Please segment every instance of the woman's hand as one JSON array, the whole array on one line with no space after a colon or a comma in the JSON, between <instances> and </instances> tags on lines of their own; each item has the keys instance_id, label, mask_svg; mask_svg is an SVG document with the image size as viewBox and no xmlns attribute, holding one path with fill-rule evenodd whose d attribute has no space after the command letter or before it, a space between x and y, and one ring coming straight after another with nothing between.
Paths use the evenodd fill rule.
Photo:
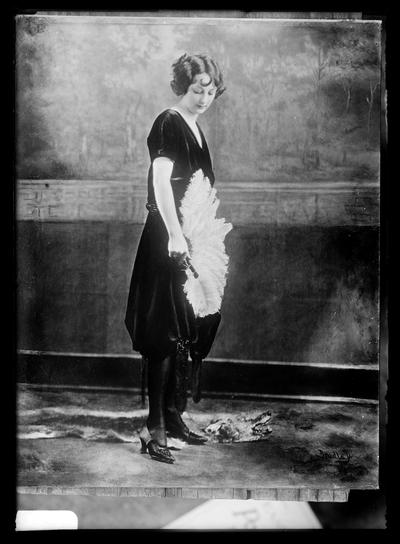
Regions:
<instances>
[{"instance_id":1,"label":"woman's hand","mask_svg":"<svg viewBox=\"0 0 400 544\"><path fill-rule=\"evenodd\" d=\"M168 250L169 256L173 259L175 259L180 266L185 266L187 258L189 260L189 253L188 246L186 240L182 234L176 233L171 233L169 236L168 246Z\"/></svg>"}]
</instances>

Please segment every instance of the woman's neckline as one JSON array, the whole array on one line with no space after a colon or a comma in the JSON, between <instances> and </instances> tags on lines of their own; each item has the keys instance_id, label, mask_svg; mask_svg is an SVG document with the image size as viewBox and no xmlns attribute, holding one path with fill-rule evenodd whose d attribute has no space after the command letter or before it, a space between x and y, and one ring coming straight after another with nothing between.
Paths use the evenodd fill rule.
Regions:
<instances>
[{"instance_id":1,"label":"woman's neckline","mask_svg":"<svg viewBox=\"0 0 400 544\"><path fill-rule=\"evenodd\" d=\"M200 127L196 120L195 123L198 129L201 141L201 145L196 135L191 127L183 115L177 109L173 108L169 108L169 110L171 110L177 113L185 123L192 134L198 146L203 150L204 148L204 141L202 132Z\"/></svg>"}]
</instances>

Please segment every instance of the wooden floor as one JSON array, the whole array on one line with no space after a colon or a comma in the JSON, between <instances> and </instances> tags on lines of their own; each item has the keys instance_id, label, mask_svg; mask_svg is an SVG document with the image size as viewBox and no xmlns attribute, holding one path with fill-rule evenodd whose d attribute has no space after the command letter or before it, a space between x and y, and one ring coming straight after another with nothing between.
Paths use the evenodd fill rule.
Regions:
<instances>
[{"instance_id":1,"label":"wooden floor","mask_svg":"<svg viewBox=\"0 0 400 544\"><path fill-rule=\"evenodd\" d=\"M61 390L47 391L23 386L18 393L18 418L19 428L18 451L18 489L21 493L88 494L130 496L153 496L186 497L195 499L218 498L248 498L319 501L346 501L348 489L374 489L378 487L378 419L377 406L373 405L266 400L256 401L204 399L197 406L189 402L185 418L191 428L200 431L216 418L237 421L245 416L271 411L271 433L263 440L223 443L211 439L205 446L190 446L178 441L172 442L176 464L168 465L151 460L149 456L140 454L137 434L146 416L146 410L141 409L139 397L128 393L76 392Z\"/></svg>"}]
</instances>

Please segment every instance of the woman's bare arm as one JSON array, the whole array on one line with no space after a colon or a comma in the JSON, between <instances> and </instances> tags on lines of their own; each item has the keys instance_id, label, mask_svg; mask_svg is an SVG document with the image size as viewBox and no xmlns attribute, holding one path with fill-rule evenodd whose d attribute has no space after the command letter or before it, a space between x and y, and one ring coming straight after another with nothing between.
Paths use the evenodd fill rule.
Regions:
<instances>
[{"instance_id":1,"label":"woman's bare arm","mask_svg":"<svg viewBox=\"0 0 400 544\"><path fill-rule=\"evenodd\" d=\"M180 254L188 254L188 248L187 243L183 235L176 211L174 198L170 180L173 167L173 161L166 157L158 157L153 162L153 183L156 202L162 218L166 227L169 238L168 249L170 256L172 252Z\"/></svg>"}]
</instances>

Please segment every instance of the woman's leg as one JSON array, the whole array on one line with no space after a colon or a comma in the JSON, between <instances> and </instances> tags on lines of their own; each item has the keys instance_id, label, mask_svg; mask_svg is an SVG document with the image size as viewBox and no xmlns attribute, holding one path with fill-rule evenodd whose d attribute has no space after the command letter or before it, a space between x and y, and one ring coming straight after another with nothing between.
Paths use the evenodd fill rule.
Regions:
<instances>
[{"instance_id":1,"label":"woman's leg","mask_svg":"<svg viewBox=\"0 0 400 544\"><path fill-rule=\"evenodd\" d=\"M179 389L179 379L177 379L177 362L176 357L171 357L171 364L165 398L165 416L166 428L170 435L184 440L189 443L194 444L204 444L208 439L191 431L190 430L182 419L180 406L177 406L177 389ZM178 401L181 402L180 398L182 394L181 390L178 395Z\"/></svg>"},{"instance_id":2,"label":"woman's leg","mask_svg":"<svg viewBox=\"0 0 400 544\"><path fill-rule=\"evenodd\" d=\"M161 359L150 358L148 361L148 387L149 409L149 413L147 421L147 425L149 432L153 439L157 441L162 446L167 446L166 432L165 409L165 403L168 381L171 372L172 360L171 355Z\"/></svg>"},{"instance_id":3,"label":"woman's leg","mask_svg":"<svg viewBox=\"0 0 400 544\"><path fill-rule=\"evenodd\" d=\"M177 364L176 357L175 355L171 357L171 363L166 392L165 399L165 411L167 427L168 429L168 423L174 423L182 426L182 428L186 427L180 415L180 410L178 410L177 403L178 382L177 375Z\"/></svg>"}]
</instances>

